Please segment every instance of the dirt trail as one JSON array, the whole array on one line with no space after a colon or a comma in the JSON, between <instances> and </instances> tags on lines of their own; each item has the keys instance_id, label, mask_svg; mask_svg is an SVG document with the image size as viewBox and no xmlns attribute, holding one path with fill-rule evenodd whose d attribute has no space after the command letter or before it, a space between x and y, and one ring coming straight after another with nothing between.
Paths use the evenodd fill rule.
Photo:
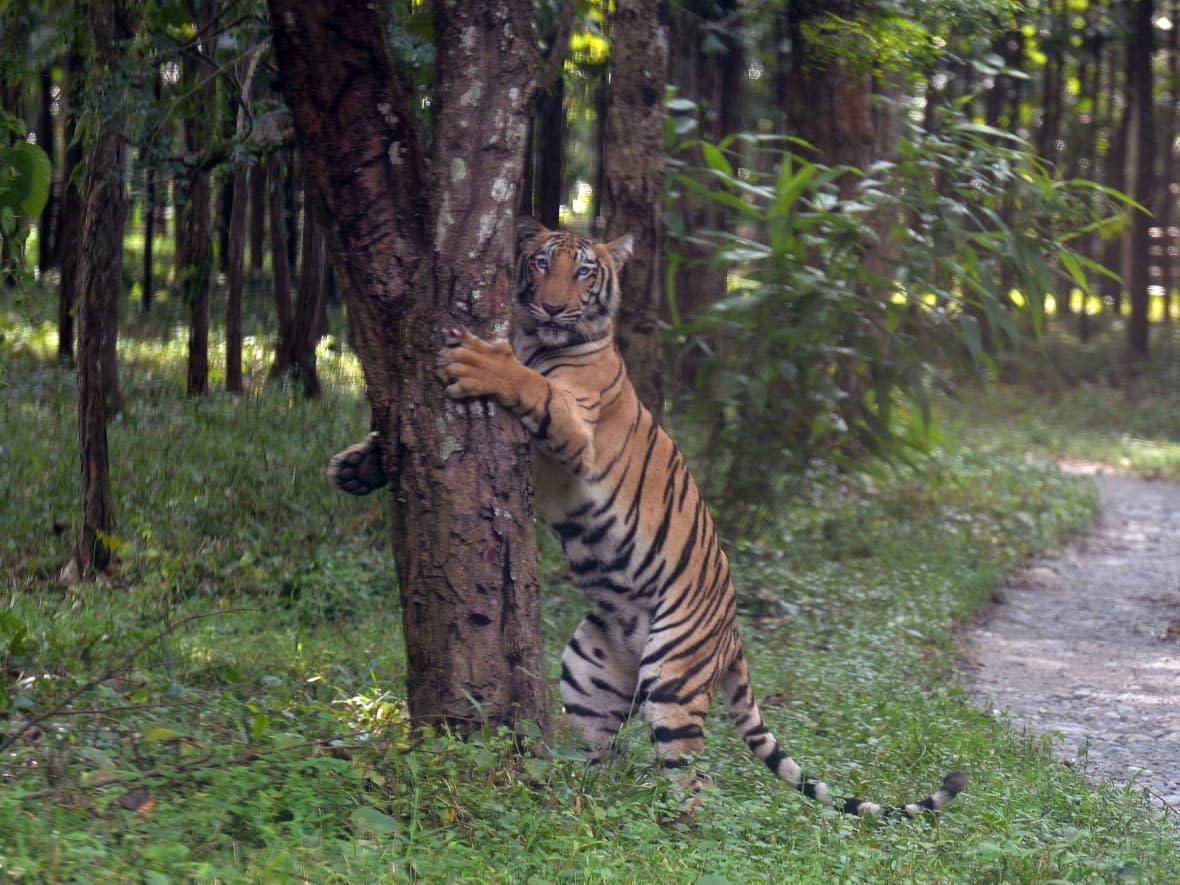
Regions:
<instances>
[{"instance_id":1,"label":"dirt trail","mask_svg":"<svg viewBox=\"0 0 1180 885\"><path fill-rule=\"evenodd\" d=\"M1065 469L1093 474L1102 500L1103 515L1091 533L1055 559L1034 565L1008 583L985 620L967 631L968 677L972 691L986 708L1007 712L1015 725L1036 733L1059 732L1065 737L1056 754L1064 761L1079 765L1090 780L1134 781L1151 792L1153 803L1171 808L1180 824L1180 485L1103 472L1097 465L1071 464Z\"/></svg>"}]
</instances>

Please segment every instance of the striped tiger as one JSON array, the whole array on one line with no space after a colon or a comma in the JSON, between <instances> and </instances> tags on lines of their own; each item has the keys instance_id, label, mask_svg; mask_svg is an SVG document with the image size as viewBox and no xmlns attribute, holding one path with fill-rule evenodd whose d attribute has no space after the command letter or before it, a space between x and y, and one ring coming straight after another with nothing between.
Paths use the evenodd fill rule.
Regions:
<instances>
[{"instance_id":1,"label":"striped tiger","mask_svg":"<svg viewBox=\"0 0 1180 885\"><path fill-rule=\"evenodd\" d=\"M516 415L534 439L537 510L561 539L573 580L591 604L562 656L561 691L567 720L585 738L588 758L596 759L608 749L624 722L637 710L649 726L662 767L689 804L695 806L701 783L689 760L703 750L703 724L718 689L745 744L776 775L809 798L848 814L909 817L945 806L966 786L967 775L951 771L936 791L917 802L884 806L864 799L836 797L823 782L806 775L769 732L757 704L737 628L735 595L728 564L704 501L680 451L638 398L612 336L620 299L618 273L633 249L630 235L602 244L572 232L548 230L530 218L518 221L518 264L512 310L513 342L483 340L462 329L449 330L437 361L447 395L457 400L489 396ZM355 494L372 486L373 462L380 463L375 437L338 455L329 471L337 485Z\"/></svg>"}]
</instances>

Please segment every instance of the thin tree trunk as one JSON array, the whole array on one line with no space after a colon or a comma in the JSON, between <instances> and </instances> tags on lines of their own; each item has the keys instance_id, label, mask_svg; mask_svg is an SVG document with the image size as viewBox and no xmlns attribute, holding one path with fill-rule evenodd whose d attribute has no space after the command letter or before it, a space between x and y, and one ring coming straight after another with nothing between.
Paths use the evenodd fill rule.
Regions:
<instances>
[{"instance_id":1,"label":"thin tree trunk","mask_svg":"<svg viewBox=\"0 0 1180 885\"><path fill-rule=\"evenodd\" d=\"M1176 283L1177 232L1175 218L1175 195L1172 188L1176 186L1176 149L1175 137L1177 118L1176 108L1180 93L1180 6L1180 0L1174 0L1169 14L1173 25L1168 34L1167 56L1168 74L1167 91L1170 99L1165 106L1158 130L1161 134L1162 164L1160 188L1159 225L1162 230L1162 252L1160 260L1163 307L1163 323L1170 324L1172 320L1173 289Z\"/></svg>"},{"instance_id":2,"label":"thin tree trunk","mask_svg":"<svg viewBox=\"0 0 1180 885\"><path fill-rule=\"evenodd\" d=\"M1135 199L1145 206L1152 205L1155 185L1154 162L1153 85L1151 69L1153 26L1153 0L1136 0L1133 9L1131 35L1128 44L1128 90L1131 97L1132 132L1129 142L1129 153L1133 161L1132 187ZM1145 212L1134 212L1132 220L1131 256L1128 283L1131 311L1128 327L1128 345L1134 355L1147 355L1149 346L1148 311L1149 307L1150 233L1151 219Z\"/></svg>"},{"instance_id":3,"label":"thin tree trunk","mask_svg":"<svg viewBox=\"0 0 1180 885\"><path fill-rule=\"evenodd\" d=\"M566 123L564 63L567 56L576 4L573 0L560 0L560 8L549 29L540 38L548 50L540 73L536 111L529 119L520 200L521 214L534 216L550 229L557 229L560 223L560 207L563 195Z\"/></svg>"},{"instance_id":4,"label":"thin tree trunk","mask_svg":"<svg viewBox=\"0 0 1180 885\"><path fill-rule=\"evenodd\" d=\"M1083 35L1082 57L1080 78L1081 84L1080 96L1091 100L1091 111L1088 122L1084 118L1080 122L1082 134L1080 140L1080 161L1075 174L1090 179L1098 179L1098 153L1097 149L1101 99L1102 53L1103 34L1095 25L1095 12L1091 9L1088 13ZM1078 315L1078 338L1083 342L1089 339L1091 328L1088 299L1084 299ZM1088 236L1082 245L1091 259L1100 260L1102 247L1100 232L1095 231Z\"/></svg>"},{"instance_id":5,"label":"thin tree trunk","mask_svg":"<svg viewBox=\"0 0 1180 885\"><path fill-rule=\"evenodd\" d=\"M214 257L212 223L212 184L210 171L199 165L187 169L187 190L178 227L178 251L183 241L184 264L181 276L181 290L189 311L188 355L186 389L188 397L208 394L209 353L209 318ZM189 156L196 157L213 138L216 131L214 81L200 82L202 71L213 63L202 56L186 59L184 65L184 84L193 97L192 114L184 123L185 148ZM207 0L199 5L198 18L202 28L211 26L217 16L217 0Z\"/></svg>"},{"instance_id":6,"label":"thin tree trunk","mask_svg":"<svg viewBox=\"0 0 1180 885\"><path fill-rule=\"evenodd\" d=\"M1104 184L1115 190L1127 191L1127 161L1129 142L1130 108L1124 107L1120 114L1117 96L1119 79L1115 71L1119 69L1117 55L1112 59L1109 91L1105 103L1111 115L1112 136L1105 160ZM1116 317L1122 312L1122 293L1126 282L1124 257L1127 253L1126 236L1117 236L1105 241L1101 264L1121 275L1121 279L1113 280L1104 277L1102 285L1104 304L1109 305ZM1117 52L1119 47L1117 43L1112 47L1112 53ZM1115 114L1119 115L1116 123Z\"/></svg>"},{"instance_id":7,"label":"thin tree trunk","mask_svg":"<svg viewBox=\"0 0 1180 885\"><path fill-rule=\"evenodd\" d=\"M1064 55L1069 47L1072 33L1071 16L1066 0L1060 0L1060 8L1056 7L1057 0L1051 0L1048 11L1051 19L1050 34L1042 43L1046 56L1043 84L1041 125L1038 131L1038 145L1040 156L1055 166L1063 166L1062 113L1065 86ZM1057 311L1064 321L1070 315L1071 307L1072 282L1066 281L1061 283L1055 300ZM1047 327L1049 315L1047 311L1044 315Z\"/></svg>"},{"instance_id":8,"label":"thin tree trunk","mask_svg":"<svg viewBox=\"0 0 1180 885\"><path fill-rule=\"evenodd\" d=\"M57 238L61 257L58 314L58 359L64 365L74 365L75 325L75 314L78 303L83 204L81 194L73 179L73 171L83 163L85 156L82 144L75 139L76 123L83 107L83 64L80 52L75 46L67 54L65 80L63 91L63 133L65 146L61 218Z\"/></svg>"},{"instance_id":9,"label":"thin tree trunk","mask_svg":"<svg viewBox=\"0 0 1180 885\"><path fill-rule=\"evenodd\" d=\"M47 70L40 73L39 110L37 128L37 143L46 153L52 165L54 179L58 180L62 178L59 165L56 132L51 108L53 82L51 72ZM60 211L58 189L51 186L46 203L38 219L38 264L42 272L58 266L58 253L56 240L57 218Z\"/></svg>"},{"instance_id":10,"label":"thin tree trunk","mask_svg":"<svg viewBox=\"0 0 1180 885\"><path fill-rule=\"evenodd\" d=\"M154 244L157 233L156 224L160 214L158 203L158 187L159 175L152 158L148 156L144 162L145 190L143 211L144 219L144 246L142 280L141 310L145 315L150 313L153 300L155 284L154 273ZM161 99L162 89L162 79L158 69L154 69L152 75L153 97L158 106Z\"/></svg>"},{"instance_id":11,"label":"thin tree trunk","mask_svg":"<svg viewBox=\"0 0 1180 885\"><path fill-rule=\"evenodd\" d=\"M320 318L326 295L326 274L324 238L317 211L313 211L313 200L305 199L301 253L302 261L292 336L292 368L297 369L305 398L317 399L321 391L317 373L315 349L319 337L318 330Z\"/></svg>"},{"instance_id":12,"label":"thin tree trunk","mask_svg":"<svg viewBox=\"0 0 1180 885\"><path fill-rule=\"evenodd\" d=\"M616 324L616 340L640 398L658 422L663 418L664 389L659 321L663 290L662 255L662 213L665 164L664 131L664 88L668 78L669 32L667 6L664 0L619 0L614 25L615 42L607 126L606 182L607 240L630 232L635 239L634 252L621 274L622 300Z\"/></svg>"},{"instance_id":13,"label":"thin tree trunk","mask_svg":"<svg viewBox=\"0 0 1180 885\"><path fill-rule=\"evenodd\" d=\"M609 150L608 143L609 81L609 66L604 66L598 77L594 97L596 108L596 127L595 132L596 142L595 177L592 194L591 226L596 236L604 233L600 228L603 218L604 207L603 203L606 190L606 158Z\"/></svg>"},{"instance_id":14,"label":"thin tree trunk","mask_svg":"<svg viewBox=\"0 0 1180 885\"><path fill-rule=\"evenodd\" d=\"M536 203L536 217L548 228L557 229L560 224L560 208L563 190L565 119L564 94L564 78L558 77L548 92L542 93L536 118L537 146Z\"/></svg>"},{"instance_id":15,"label":"thin tree trunk","mask_svg":"<svg viewBox=\"0 0 1180 885\"><path fill-rule=\"evenodd\" d=\"M549 696L539 638L539 615L532 522L529 444L522 428L502 410L447 402L434 369L446 327L463 325L485 335L507 316L511 285L512 220L536 72L532 2L517 0L500 4L438 4L434 7L437 50L433 172L428 181L421 138L408 95L393 74L382 25L371 5L362 1L270 0L285 98L292 111L306 162L308 188L323 200L331 223L329 244L345 295L394 497L394 550L402 593L410 712L417 723L448 723L467 733L480 726L530 719L548 734Z\"/></svg>"},{"instance_id":16,"label":"thin tree trunk","mask_svg":"<svg viewBox=\"0 0 1180 885\"><path fill-rule=\"evenodd\" d=\"M144 246L142 272L141 310L145 314L150 312L154 287L154 249L157 193L157 173L150 165L144 170L145 178L145 193L143 205Z\"/></svg>"},{"instance_id":17,"label":"thin tree trunk","mask_svg":"<svg viewBox=\"0 0 1180 885\"><path fill-rule=\"evenodd\" d=\"M217 269L220 274L228 274L228 258L230 249L229 236L229 231L232 218L232 196L233 182L232 177L220 173L216 177L217 185L216 189L217 195L214 229L217 246L215 259Z\"/></svg>"},{"instance_id":18,"label":"thin tree trunk","mask_svg":"<svg viewBox=\"0 0 1180 885\"><path fill-rule=\"evenodd\" d=\"M211 188L208 171L196 170L189 173L188 192L181 211L178 238L184 241L185 264L181 282L183 297L189 309L188 355L186 382L187 396L204 396L208 391L208 352L210 293L213 257L210 212Z\"/></svg>"},{"instance_id":19,"label":"thin tree trunk","mask_svg":"<svg viewBox=\"0 0 1180 885\"><path fill-rule=\"evenodd\" d=\"M267 176L270 186L268 205L273 269L274 292L277 321L277 334L274 361L268 375L269 381L285 377L291 367L293 315L291 292L290 268L287 258L287 244L288 238L285 213L282 165L282 153L274 150L267 161Z\"/></svg>"},{"instance_id":20,"label":"thin tree trunk","mask_svg":"<svg viewBox=\"0 0 1180 885\"><path fill-rule=\"evenodd\" d=\"M250 275L253 280L261 279L264 274L264 257L267 246L265 234L265 220L267 209L267 165L260 160L250 168L250 228L249 232L250 252Z\"/></svg>"},{"instance_id":21,"label":"thin tree trunk","mask_svg":"<svg viewBox=\"0 0 1180 885\"><path fill-rule=\"evenodd\" d=\"M243 342L242 307L249 168L243 160L234 163L230 196L226 260L228 279L228 289L226 311L226 391L234 393L243 393L242 366L242 346ZM250 52L241 76L241 91L234 127L236 135L240 140L246 136L253 81L263 47L256 45Z\"/></svg>"},{"instance_id":22,"label":"thin tree trunk","mask_svg":"<svg viewBox=\"0 0 1180 885\"><path fill-rule=\"evenodd\" d=\"M248 167L240 162L235 165L231 193L231 207L228 231L228 287L226 313L226 391L233 393L243 393L242 366L242 346L243 342L242 307L246 214Z\"/></svg>"}]
</instances>

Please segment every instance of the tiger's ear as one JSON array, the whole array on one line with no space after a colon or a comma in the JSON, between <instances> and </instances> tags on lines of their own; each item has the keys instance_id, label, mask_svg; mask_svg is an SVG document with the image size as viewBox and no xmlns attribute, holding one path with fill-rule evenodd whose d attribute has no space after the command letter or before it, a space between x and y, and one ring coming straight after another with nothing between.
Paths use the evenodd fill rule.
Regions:
<instances>
[{"instance_id":1,"label":"tiger's ear","mask_svg":"<svg viewBox=\"0 0 1180 885\"><path fill-rule=\"evenodd\" d=\"M616 270L620 270L632 254L634 242L633 236L629 233L621 236L612 241L605 244L605 247L610 255Z\"/></svg>"},{"instance_id":2,"label":"tiger's ear","mask_svg":"<svg viewBox=\"0 0 1180 885\"><path fill-rule=\"evenodd\" d=\"M552 233L534 218L527 216L519 216L516 220L516 248L517 254L523 254L528 246L535 240Z\"/></svg>"}]
</instances>

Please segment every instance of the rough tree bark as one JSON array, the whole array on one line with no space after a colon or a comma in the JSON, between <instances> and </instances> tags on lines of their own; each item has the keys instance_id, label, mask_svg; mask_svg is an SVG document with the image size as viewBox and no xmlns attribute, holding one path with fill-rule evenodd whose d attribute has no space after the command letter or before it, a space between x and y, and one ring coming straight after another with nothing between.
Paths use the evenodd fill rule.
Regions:
<instances>
[{"instance_id":1,"label":"rough tree bark","mask_svg":"<svg viewBox=\"0 0 1180 885\"><path fill-rule=\"evenodd\" d=\"M123 178L127 151L126 120L113 116L101 116L91 133L86 150L87 175L81 229L81 245L77 276L79 304L78 387L78 417L82 518L74 557L80 573L106 568L111 552L103 536L112 530L113 518L106 425L119 406L117 384L112 390L108 366L104 366L108 349L113 352L117 331L117 308L122 278L122 242L127 200ZM88 8L90 26L94 34L96 67L92 89L108 89L116 77L105 76L114 65L116 46L131 35L129 9L117 0L95 0ZM97 100L97 106L111 108L114 115L126 104L108 96Z\"/></svg>"},{"instance_id":2,"label":"rough tree bark","mask_svg":"<svg viewBox=\"0 0 1180 885\"><path fill-rule=\"evenodd\" d=\"M868 17L876 0L794 0L788 7L791 87L784 95L790 135L802 138L814 148L813 158L827 165L867 169L874 161L887 153L880 150L881 133L872 106L873 84L869 72L861 67L862 59L833 58L829 51L808 41L806 31L807 25L831 15L853 22ZM841 197L851 198L857 179L855 173L847 173L839 179Z\"/></svg>"},{"instance_id":3,"label":"rough tree bark","mask_svg":"<svg viewBox=\"0 0 1180 885\"><path fill-rule=\"evenodd\" d=\"M417 722L446 722L467 733L479 724L532 720L547 734L550 704L540 643L529 443L517 421L481 401L461 405L446 400L434 367L444 328L462 324L481 334L502 333L512 286L513 215L538 60L531 0L506 0L486 4L439 2L434 7L438 73L432 105L435 122L430 173L409 96L392 71L382 24L365 0L270 0L283 88L305 156L307 186L325 202L329 248L342 286L394 495L394 552L401 585L410 713Z\"/></svg>"},{"instance_id":4,"label":"rough tree bark","mask_svg":"<svg viewBox=\"0 0 1180 885\"><path fill-rule=\"evenodd\" d=\"M606 183L607 240L629 233L636 239L633 256L621 272L622 300L616 324L616 339L640 398L659 422L663 417L664 391L659 323L663 289L662 254L662 214L665 165L664 130L664 91L669 69L669 20L666 0L620 0L614 23L614 43L607 124Z\"/></svg>"}]
</instances>

